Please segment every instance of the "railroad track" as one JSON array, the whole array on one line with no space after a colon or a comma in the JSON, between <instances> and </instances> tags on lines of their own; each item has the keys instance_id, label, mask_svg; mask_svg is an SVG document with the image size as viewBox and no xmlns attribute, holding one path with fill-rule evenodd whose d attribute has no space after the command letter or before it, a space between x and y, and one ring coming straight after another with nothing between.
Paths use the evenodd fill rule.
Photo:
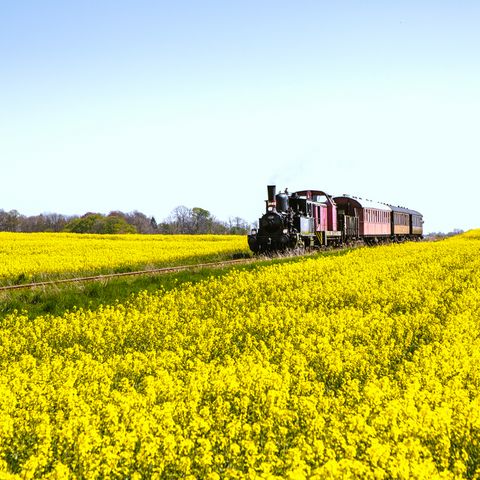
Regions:
<instances>
[{"instance_id":1,"label":"railroad track","mask_svg":"<svg viewBox=\"0 0 480 480\"><path fill-rule=\"evenodd\" d=\"M192 270L206 268L220 268L226 266L238 264L246 264L274 258L285 258L289 257L315 255L319 250L313 250L310 252L292 252L285 254L279 254L272 256L261 256L213 262L167 267L145 270L89 276L78 277L20 284L0 286L0 291L28 289L71 283L77 283L108 280L115 278L130 276L155 275L159 275L178 272L188 270Z\"/></svg>"},{"instance_id":2,"label":"railroad track","mask_svg":"<svg viewBox=\"0 0 480 480\"><path fill-rule=\"evenodd\" d=\"M107 280L120 277L148 275L158 275L183 271L188 270L192 270L206 268L220 268L224 266L228 266L238 264L246 264L259 260L255 258L246 258L244 259L238 259L222 261L178 266L166 267L155 269L135 271L131 272L115 273L102 275L88 276L71 278L23 284L0 286L0 291L27 289L70 283L77 283L86 282Z\"/></svg>"}]
</instances>

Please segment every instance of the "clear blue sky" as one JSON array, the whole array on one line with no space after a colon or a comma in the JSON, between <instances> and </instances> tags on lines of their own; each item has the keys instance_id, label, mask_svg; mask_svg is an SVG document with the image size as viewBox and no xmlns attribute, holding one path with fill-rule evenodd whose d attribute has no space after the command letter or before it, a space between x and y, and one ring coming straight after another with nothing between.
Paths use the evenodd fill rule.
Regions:
<instances>
[{"instance_id":1,"label":"clear blue sky","mask_svg":"<svg viewBox=\"0 0 480 480\"><path fill-rule=\"evenodd\" d=\"M480 227L478 192L480 166L480 2L474 1L249 1L162 1L88 0L76 2L53 0L0 0L0 153L1 171L0 208L28 215L50 212L69 214L138 210L162 220L178 205L206 208L219 219L238 216L252 222L263 212L267 184L274 183L283 190L321 189L333 194L347 193L416 209L424 213L426 232Z\"/></svg>"}]
</instances>

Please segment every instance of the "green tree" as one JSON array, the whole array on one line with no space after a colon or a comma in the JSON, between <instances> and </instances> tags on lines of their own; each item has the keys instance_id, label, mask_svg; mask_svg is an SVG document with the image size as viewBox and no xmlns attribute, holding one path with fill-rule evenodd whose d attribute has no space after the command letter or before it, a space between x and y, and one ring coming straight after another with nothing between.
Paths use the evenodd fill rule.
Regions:
<instances>
[{"instance_id":1,"label":"green tree","mask_svg":"<svg viewBox=\"0 0 480 480\"><path fill-rule=\"evenodd\" d=\"M213 219L209 211L199 207L194 207L191 212L192 212L193 233L203 234L207 233L211 233L212 227Z\"/></svg>"},{"instance_id":2,"label":"green tree","mask_svg":"<svg viewBox=\"0 0 480 480\"><path fill-rule=\"evenodd\" d=\"M104 219L103 232L100 233L113 234L117 234L136 233L137 229L132 225L130 225L123 217L112 215L110 215Z\"/></svg>"},{"instance_id":3,"label":"green tree","mask_svg":"<svg viewBox=\"0 0 480 480\"><path fill-rule=\"evenodd\" d=\"M124 218L116 215L110 215L107 217L98 213L88 213L83 216L67 223L64 230L68 232L77 233L113 234L136 233L136 228L133 226L128 224Z\"/></svg>"},{"instance_id":4,"label":"green tree","mask_svg":"<svg viewBox=\"0 0 480 480\"><path fill-rule=\"evenodd\" d=\"M13 232L17 231L18 227L20 223L21 217L17 210L13 210L6 212L2 209L0 212L0 231L6 231Z\"/></svg>"}]
</instances>

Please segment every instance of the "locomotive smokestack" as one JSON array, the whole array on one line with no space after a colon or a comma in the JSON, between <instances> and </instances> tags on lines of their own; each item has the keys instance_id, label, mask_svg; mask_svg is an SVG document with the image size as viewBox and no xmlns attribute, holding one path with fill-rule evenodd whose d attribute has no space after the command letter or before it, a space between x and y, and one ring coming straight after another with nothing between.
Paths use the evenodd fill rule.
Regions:
<instances>
[{"instance_id":1,"label":"locomotive smokestack","mask_svg":"<svg viewBox=\"0 0 480 480\"><path fill-rule=\"evenodd\" d=\"M268 202L270 203L275 202L276 186L274 185L269 185L268 187L267 185L268 193Z\"/></svg>"},{"instance_id":2,"label":"locomotive smokestack","mask_svg":"<svg viewBox=\"0 0 480 480\"><path fill-rule=\"evenodd\" d=\"M274 185L268 185L267 188L268 192L267 209L270 207L276 208L276 201L275 197L276 191L276 186Z\"/></svg>"}]
</instances>

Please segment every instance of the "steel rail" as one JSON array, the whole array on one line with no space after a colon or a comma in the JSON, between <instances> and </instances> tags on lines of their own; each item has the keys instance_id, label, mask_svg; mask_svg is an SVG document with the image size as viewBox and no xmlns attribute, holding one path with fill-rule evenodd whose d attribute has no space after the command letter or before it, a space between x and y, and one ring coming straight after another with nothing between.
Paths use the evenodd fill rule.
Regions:
<instances>
[{"instance_id":1,"label":"steel rail","mask_svg":"<svg viewBox=\"0 0 480 480\"><path fill-rule=\"evenodd\" d=\"M147 275L173 273L191 269L206 268L208 267L217 268L234 264L244 264L256 261L258 259L252 258L244 259L227 260L219 262L213 262L178 266L166 267L148 270L144 270L129 272L116 273L100 275L70 278L24 284L20 284L0 286L0 291L14 290L31 288L35 288L60 284L71 283L77 283L93 281L101 281L119 277Z\"/></svg>"}]
</instances>

